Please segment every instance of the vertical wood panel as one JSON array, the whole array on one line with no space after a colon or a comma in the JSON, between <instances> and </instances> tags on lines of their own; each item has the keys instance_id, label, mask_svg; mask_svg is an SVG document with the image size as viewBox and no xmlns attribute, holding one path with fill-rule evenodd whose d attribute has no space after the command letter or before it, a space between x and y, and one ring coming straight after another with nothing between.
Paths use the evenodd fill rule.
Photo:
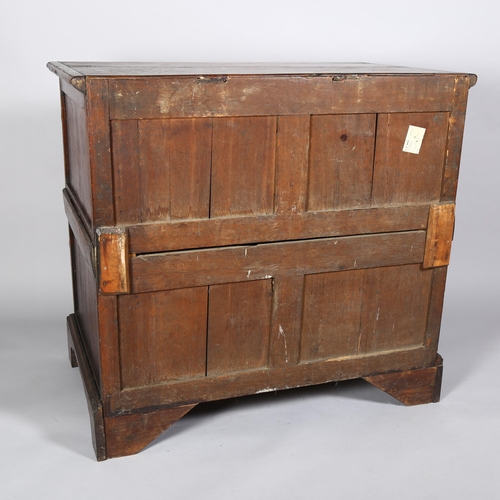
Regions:
<instances>
[{"instance_id":1,"label":"vertical wood panel","mask_svg":"<svg viewBox=\"0 0 500 500\"><path fill-rule=\"evenodd\" d=\"M207 375L214 375L268 366L269 333L270 329L272 299L271 280L259 280L250 282L216 285L210 287L208 332Z\"/></svg>"},{"instance_id":2,"label":"vertical wood panel","mask_svg":"<svg viewBox=\"0 0 500 500\"><path fill-rule=\"evenodd\" d=\"M300 343L302 316L302 306L304 282L304 275L283 275L279 274L274 279L273 304L269 359L269 366L272 367L296 365L298 362Z\"/></svg>"},{"instance_id":3,"label":"vertical wood panel","mask_svg":"<svg viewBox=\"0 0 500 500\"><path fill-rule=\"evenodd\" d=\"M368 353L378 351L389 350L424 344L431 287L432 270L422 270L419 264L371 269L365 271L365 277L363 299L363 307L361 321L361 332L360 353Z\"/></svg>"},{"instance_id":4,"label":"vertical wood panel","mask_svg":"<svg viewBox=\"0 0 500 500\"><path fill-rule=\"evenodd\" d=\"M437 354L443 308L444 301L445 287L448 267L440 267L432 270L432 286L429 304L429 312L427 321L425 345L428 350L427 358L429 363L432 363Z\"/></svg>"},{"instance_id":5,"label":"vertical wood panel","mask_svg":"<svg viewBox=\"0 0 500 500\"><path fill-rule=\"evenodd\" d=\"M139 168L141 177L140 190L141 221L146 222L166 220L170 219L170 169L166 167L166 141L164 128L167 127L166 121L162 120L157 121L145 120L140 123L139 134L139 138L140 164Z\"/></svg>"},{"instance_id":6,"label":"vertical wood panel","mask_svg":"<svg viewBox=\"0 0 500 500\"><path fill-rule=\"evenodd\" d=\"M310 115L302 116L279 116L278 123L275 198L275 214L301 213L306 210L308 169Z\"/></svg>"},{"instance_id":7,"label":"vertical wood panel","mask_svg":"<svg viewBox=\"0 0 500 500\"><path fill-rule=\"evenodd\" d=\"M113 166L114 186L116 217L117 224L135 223L142 222L141 209L141 185L139 164L138 123L136 120L116 120L111 122L112 138Z\"/></svg>"},{"instance_id":8,"label":"vertical wood panel","mask_svg":"<svg viewBox=\"0 0 500 500\"><path fill-rule=\"evenodd\" d=\"M317 359L330 358L353 355L357 354L359 340L363 290L364 270L357 270L332 273L315 274L306 276L304 294L304 315L302 331L300 357L301 361L309 361Z\"/></svg>"},{"instance_id":9,"label":"vertical wood panel","mask_svg":"<svg viewBox=\"0 0 500 500\"><path fill-rule=\"evenodd\" d=\"M446 157L440 201L455 201L456 195L459 169L465 121L466 109L468 94L472 75L455 76L455 83L453 105L453 109L449 116L449 122L448 139L446 147Z\"/></svg>"},{"instance_id":10,"label":"vertical wood panel","mask_svg":"<svg viewBox=\"0 0 500 500\"><path fill-rule=\"evenodd\" d=\"M448 123L448 113L400 113L398 114L380 114L378 119L376 152L373 185L372 204L375 205L439 201L443 174ZM406 136L410 125L424 128L425 132L420 151L416 154L402 151Z\"/></svg>"},{"instance_id":11,"label":"vertical wood panel","mask_svg":"<svg viewBox=\"0 0 500 500\"><path fill-rule=\"evenodd\" d=\"M97 288L95 278L91 266L88 264L74 238L72 236L72 257L74 269L73 271L74 281L74 295L75 311L78 322L96 381L100 381L100 354L98 320L97 295Z\"/></svg>"},{"instance_id":12,"label":"vertical wood panel","mask_svg":"<svg viewBox=\"0 0 500 500\"><path fill-rule=\"evenodd\" d=\"M78 199L80 205L83 209L88 220L92 219L92 199L89 149L87 131L87 122L85 108L63 93L65 106L64 107L66 120L65 129L67 163L67 182Z\"/></svg>"},{"instance_id":13,"label":"vertical wood panel","mask_svg":"<svg viewBox=\"0 0 500 500\"><path fill-rule=\"evenodd\" d=\"M274 203L275 156L276 142L276 117L272 116L259 117L214 118L213 123L212 187L211 196L211 217L218 217L248 214L266 214L273 213Z\"/></svg>"},{"instance_id":14,"label":"vertical wood panel","mask_svg":"<svg viewBox=\"0 0 500 500\"><path fill-rule=\"evenodd\" d=\"M164 381L205 376L207 311L207 287L193 288L133 295L124 295L119 297L120 350L123 387L135 387L159 383Z\"/></svg>"},{"instance_id":15,"label":"vertical wood panel","mask_svg":"<svg viewBox=\"0 0 500 500\"><path fill-rule=\"evenodd\" d=\"M372 187L373 163L376 115L368 114L358 115L320 115L311 117L311 134L309 176L308 211L361 207L369 206Z\"/></svg>"},{"instance_id":16,"label":"vertical wood panel","mask_svg":"<svg viewBox=\"0 0 500 500\"><path fill-rule=\"evenodd\" d=\"M211 119L194 119L146 120L139 121L139 134L142 220L146 222L173 219L207 218L209 214L211 150L212 130Z\"/></svg>"},{"instance_id":17,"label":"vertical wood panel","mask_svg":"<svg viewBox=\"0 0 500 500\"><path fill-rule=\"evenodd\" d=\"M92 189L93 209L93 229L102 226L112 226L115 222L113 195L113 174L112 170L110 126L109 116L108 81L101 79L89 79L86 84L87 94L87 107L88 129Z\"/></svg>"},{"instance_id":18,"label":"vertical wood panel","mask_svg":"<svg viewBox=\"0 0 500 500\"><path fill-rule=\"evenodd\" d=\"M115 409L119 404L119 392L121 387L120 372L119 340L118 323L117 295L107 295L98 294L97 300L98 306L99 335L101 374L102 400L105 407L105 412L110 409Z\"/></svg>"},{"instance_id":19,"label":"vertical wood panel","mask_svg":"<svg viewBox=\"0 0 500 500\"><path fill-rule=\"evenodd\" d=\"M171 188L170 192L171 206L171 219L209 218L212 133L212 119L181 119L169 121L168 140L167 144L168 152L168 164L171 171Z\"/></svg>"}]
</instances>

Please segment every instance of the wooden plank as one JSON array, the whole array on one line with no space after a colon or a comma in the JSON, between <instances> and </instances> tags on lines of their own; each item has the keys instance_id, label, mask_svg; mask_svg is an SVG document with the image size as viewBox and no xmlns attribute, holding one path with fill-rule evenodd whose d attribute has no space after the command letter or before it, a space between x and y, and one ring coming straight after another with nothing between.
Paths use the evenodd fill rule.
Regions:
<instances>
[{"instance_id":1,"label":"wooden plank","mask_svg":"<svg viewBox=\"0 0 500 500\"><path fill-rule=\"evenodd\" d=\"M97 290L96 281L93 268L78 244L75 244L74 232L73 234L71 251L72 256L75 317L79 325L79 330L88 356L89 362L91 368L98 387L101 379L100 348L98 321Z\"/></svg>"},{"instance_id":2,"label":"wooden plank","mask_svg":"<svg viewBox=\"0 0 500 500\"><path fill-rule=\"evenodd\" d=\"M306 116L278 116L277 146L276 159L275 202L275 214L303 213L306 209L308 172L310 117Z\"/></svg>"},{"instance_id":3,"label":"wooden plank","mask_svg":"<svg viewBox=\"0 0 500 500\"><path fill-rule=\"evenodd\" d=\"M76 88L65 80L60 80L60 86L63 93L81 107L84 108L86 107L86 103L85 94L81 91Z\"/></svg>"},{"instance_id":4,"label":"wooden plank","mask_svg":"<svg viewBox=\"0 0 500 500\"><path fill-rule=\"evenodd\" d=\"M423 259L425 232L421 231L383 234L268 244L244 247L233 247L208 250L196 250L134 257L130 259L132 283L131 290L135 293L150 291L267 279L283 273L294 273L305 274L415 263L421 263Z\"/></svg>"},{"instance_id":5,"label":"wooden plank","mask_svg":"<svg viewBox=\"0 0 500 500\"><path fill-rule=\"evenodd\" d=\"M411 75L435 75L458 74L447 71L368 63L352 62L334 63L330 62L316 63L293 62L281 63L248 62L244 63L204 63L182 62L89 62L75 61L73 62L48 62L47 67L62 78L66 75L71 77L76 76L128 76L132 77L182 75L198 75L204 79L208 79L215 75L287 75L291 74L316 75L358 76L367 74L392 75L406 74Z\"/></svg>"},{"instance_id":6,"label":"wooden plank","mask_svg":"<svg viewBox=\"0 0 500 500\"><path fill-rule=\"evenodd\" d=\"M155 409L151 411L147 412L136 413L105 418L106 434L106 448L107 458L113 458L133 455L139 452L164 432L172 425L197 405L186 405L181 407Z\"/></svg>"},{"instance_id":7,"label":"wooden plank","mask_svg":"<svg viewBox=\"0 0 500 500\"><path fill-rule=\"evenodd\" d=\"M361 313L363 301L363 287L365 270L355 270L309 275L305 277L304 298L304 316L302 328L300 351L300 362L309 362L321 359L346 357L358 354L358 349L360 333Z\"/></svg>"},{"instance_id":8,"label":"wooden plank","mask_svg":"<svg viewBox=\"0 0 500 500\"><path fill-rule=\"evenodd\" d=\"M429 310L427 320L425 344L427 351L426 364L431 364L434 359L436 358L440 333L441 322L444 302L444 296L447 271L448 267L439 267L433 269L431 294L429 304Z\"/></svg>"},{"instance_id":9,"label":"wooden plank","mask_svg":"<svg viewBox=\"0 0 500 500\"><path fill-rule=\"evenodd\" d=\"M408 406L438 402L440 398L443 362L441 357L438 355L434 365L428 368L418 369L407 371L392 372L366 377L364 379L398 400Z\"/></svg>"},{"instance_id":10,"label":"wooden plank","mask_svg":"<svg viewBox=\"0 0 500 500\"><path fill-rule=\"evenodd\" d=\"M66 95L64 92L62 84L62 80L60 80L60 100L61 112L62 134L63 143L64 161L64 174L65 184L68 185L69 173L69 154L68 139L67 122L66 99Z\"/></svg>"},{"instance_id":11,"label":"wooden plank","mask_svg":"<svg viewBox=\"0 0 500 500\"><path fill-rule=\"evenodd\" d=\"M182 119L178 120L139 120L140 182L142 222L174 219L209 218L212 125L212 119Z\"/></svg>"},{"instance_id":12,"label":"wooden plank","mask_svg":"<svg viewBox=\"0 0 500 500\"><path fill-rule=\"evenodd\" d=\"M424 347L415 348L368 355L331 359L271 369L257 369L249 371L232 373L197 379L195 384L189 381L185 381L142 388L127 389L121 392L122 411L154 406L186 404L193 402L205 402L258 393L344 380L367 376L384 371L389 367L394 370L408 370L421 366L424 353Z\"/></svg>"},{"instance_id":13,"label":"wooden plank","mask_svg":"<svg viewBox=\"0 0 500 500\"><path fill-rule=\"evenodd\" d=\"M124 120L112 121L114 186L117 223L124 224L181 219L207 218L209 213L211 152L211 143L212 131L211 120L203 119L182 119L178 120Z\"/></svg>"},{"instance_id":14,"label":"wooden plank","mask_svg":"<svg viewBox=\"0 0 500 500\"><path fill-rule=\"evenodd\" d=\"M313 211L365 207L370 205L373 171L373 161L375 141L376 115L372 114L349 115L320 115L311 117L311 133L308 200L308 210Z\"/></svg>"},{"instance_id":15,"label":"wooden plank","mask_svg":"<svg viewBox=\"0 0 500 500\"><path fill-rule=\"evenodd\" d=\"M186 76L131 78L116 78L109 80L111 93L110 108L112 119L139 119L193 117L258 116L325 114L389 113L406 112L410 109L416 112L445 111L450 110L454 89L454 75L402 75L398 77L382 75L362 75L330 76L289 76L263 75L258 77L250 76L230 76L226 78L216 78L207 83L195 77Z\"/></svg>"},{"instance_id":16,"label":"wooden plank","mask_svg":"<svg viewBox=\"0 0 500 500\"><path fill-rule=\"evenodd\" d=\"M129 267L129 259L127 238L127 234L125 229L117 227L104 227L97 229L98 259L98 275L99 291L102 293L109 293L114 294L130 292Z\"/></svg>"},{"instance_id":17,"label":"wooden plank","mask_svg":"<svg viewBox=\"0 0 500 500\"><path fill-rule=\"evenodd\" d=\"M114 199L116 215L116 224L122 224L143 222L142 215L141 194L142 190L141 181L141 174L139 156L139 133L137 120L120 120L111 122L112 147L113 161L113 179Z\"/></svg>"},{"instance_id":18,"label":"wooden plank","mask_svg":"<svg viewBox=\"0 0 500 500\"><path fill-rule=\"evenodd\" d=\"M455 205L452 203L436 204L431 205L429 213L429 218L423 266L427 268L445 266L449 264L455 221Z\"/></svg>"},{"instance_id":19,"label":"wooden plank","mask_svg":"<svg viewBox=\"0 0 500 500\"><path fill-rule=\"evenodd\" d=\"M299 361L299 354L303 304L303 297L304 279L303 275L283 275L279 274L273 280L273 305L271 323L269 355L269 367L275 367L296 365Z\"/></svg>"},{"instance_id":20,"label":"wooden plank","mask_svg":"<svg viewBox=\"0 0 500 500\"><path fill-rule=\"evenodd\" d=\"M79 205L84 211L84 215L87 219L91 220L93 212L92 205L92 196L90 162L86 112L84 107L65 95L65 114L66 120L64 126L66 132L67 146L67 177L66 181L78 199Z\"/></svg>"},{"instance_id":21,"label":"wooden plank","mask_svg":"<svg viewBox=\"0 0 500 500\"><path fill-rule=\"evenodd\" d=\"M207 357L207 376L240 371L244 371L267 366L268 360L272 297L272 284L271 279L243 283L236 283L211 286L210 291L208 326Z\"/></svg>"},{"instance_id":22,"label":"wooden plank","mask_svg":"<svg viewBox=\"0 0 500 500\"><path fill-rule=\"evenodd\" d=\"M165 137L161 125L155 127L153 121L148 120L140 126L140 138L139 142L140 158L139 172L141 177L140 182L140 201L141 221L157 221L168 220L170 217L170 169L165 167ZM166 123L165 119L157 122L160 123Z\"/></svg>"},{"instance_id":23,"label":"wooden plank","mask_svg":"<svg viewBox=\"0 0 500 500\"><path fill-rule=\"evenodd\" d=\"M274 203L275 156L276 144L276 116L266 117L242 117L215 119L213 125L212 176L210 217L219 217L241 215L273 213Z\"/></svg>"},{"instance_id":24,"label":"wooden plank","mask_svg":"<svg viewBox=\"0 0 500 500\"><path fill-rule=\"evenodd\" d=\"M446 155L442 188L440 199L443 203L444 201L453 202L456 197L460 161L463 138L463 132L465 124L466 108L469 87L473 86L478 78L473 75L455 76L455 90L452 105L452 109L449 118L448 141L446 147Z\"/></svg>"},{"instance_id":25,"label":"wooden plank","mask_svg":"<svg viewBox=\"0 0 500 500\"><path fill-rule=\"evenodd\" d=\"M316 212L300 214L264 215L189 221L136 225L128 226L130 251L137 254L152 253L190 248L203 248L265 242L282 241L376 233L396 232L425 229L427 225L429 208L428 204L398 206L336 211Z\"/></svg>"},{"instance_id":26,"label":"wooden plank","mask_svg":"<svg viewBox=\"0 0 500 500\"><path fill-rule=\"evenodd\" d=\"M88 266L92 269L94 276L96 275L96 263L94 245L88 233L85 225L80 217L76 208L67 189L63 189L63 198L65 211L72 233L82 255Z\"/></svg>"},{"instance_id":27,"label":"wooden plank","mask_svg":"<svg viewBox=\"0 0 500 500\"><path fill-rule=\"evenodd\" d=\"M85 215L85 210L82 206L77 197L70 186L67 183L66 186L63 191L64 191L71 202L76 212L79 216L81 222L87 234L92 235L93 233L91 220Z\"/></svg>"},{"instance_id":28,"label":"wooden plank","mask_svg":"<svg viewBox=\"0 0 500 500\"><path fill-rule=\"evenodd\" d=\"M165 161L170 171L170 219L193 219L208 218L210 210L210 180L212 135L212 119L181 119L161 122L165 136ZM144 125L148 122L140 121Z\"/></svg>"},{"instance_id":29,"label":"wooden plank","mask_svg":"<svg viewBox=\"0 0 500 500\"><path fill-rule=\"evenodd\" d=\"M109 114L108 81L99 79L92 79L86 82L87 96L87 122L89 146L89 154L91 173L92 197L92 221L94 230L101 226L113 226L115 222L113 198L113 178L111 154Z\"/></svg>"},{"instance_id":30,"label":"wooden plank","mask_svg":"<svg viewBox=\"0 0 500 500\"><path fill-rule=\"evenodd\" d=\"M98 326L96 333L98 332L99 338L101 377L101 394L104 415L108 415L112 411L119 406L119 398L121 387L118 330L117 295L108 295L98 294L97 298L98 316Z\"/></svg>"},{"instance_id":31,"label":"wooden plank","mask_svg":"<svg viewBox=\"0 0 500 500\"><path fill-rule=\"evenodd\" d=\"M118 296L119 341L122 388L139 387L168 381L201 377L205 376L206 368L206 340L208 287L186 289L133 295Z\"/></svg>"},{"instance_id":32,"label":"wooden plank","mask_svg":"<svg viewBox=\"0 0 500 500\"><path fill-rule=\"evenodd\" d=\"M86 80L84 74L83 74L75 68L68 65L64 63L54 61L47 63L48 69L55 73L62 81L66 82L74 87L74 88L83 93L85 92L85 82Z\"/></svg>"},{"instance_id":33,"label":"wooden plank","mask_svg":"<svg viewBox=\"0 0 500 500\"><path fill-rule=\"evenodd\" d=\"M434 202L440 200L448 123L448 113L402 113L400 114L380 114L378 118L372 201L372 205L398 204L405 203ZM408 133L409 125L424 128L425 133L420 150L418 154L402 151Z\"/></svg>"},{"instance_id":34,"label":"wooden plank","mask_svg":"<svg viewBox=\"0 0 500 500\"><path fill-rule=\"evenodd\" d=\"M423 346L425 340L429 302L431 293L432 271L424 270L417 264L403 266L383 267L367 270L364 277L363 294L363 305L361 317L359 353L367 353L406 348L414 346Z\"/></svg>"},{"instance_id":35,"label":"wooden plank","mask_svg":"<svg viewBox=\"0 0 500 500\"><path fill-rule=\"evenodd\" d=\"M80 334L79 326L74 315L70 315L67 319L68 341L69 347L74 353L83 383L86 398L91 422L92 439L93 445L97 460L101 461L106 459L105 426L104 428L103 410L97 385L88 359L86 355L86 350L82 341Z\"/></svg>"}]
</instances>

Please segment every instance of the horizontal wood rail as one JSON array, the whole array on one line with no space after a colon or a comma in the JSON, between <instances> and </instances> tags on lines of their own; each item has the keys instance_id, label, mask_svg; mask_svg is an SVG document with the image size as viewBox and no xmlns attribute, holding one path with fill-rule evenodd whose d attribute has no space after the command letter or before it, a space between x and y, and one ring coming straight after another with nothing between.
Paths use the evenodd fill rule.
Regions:
<instances>
[{"instance_id":1,"label":"horizontal wood rail","mask_svg":"<svg viewBox=\"0 0 500 500\"><path fill-rule=\"evenodd\" d=\"M430 112L451 110L455 88L455 75L449 75L402 75L395 79L392 75L365 75L348 78L333 79L333 75L317 76L313 78L299 75L262 75L258 76L234 75L207 85L200 85L198 78L194 76L131 78L114 78L109 80L111 119L142 119L225 116L301 115L306 114L344 114L390 112ZM469 86L469 75L459 76L465 80ZM270 94L276 98L269 99Z\"/></svg>"},{"instance_id":2,"label":"horizontal wood rail","mask_svg":"<svg viewBox=\"0 0 500 500\"><path fill-rule=\"evenodd\" d=\"M226 247L222 248L176 252L134 257L130 259L131 291L133 293L210 285L272 278L278 274L304 274L419 263L423 262L426 231L412 231L399 233L383 234L265 244L253 246Z\"/></svg>"},{"instance_id":3,"label":"horizontal wood rail","mask_svg":"<svg viewBox=\"0 0 500 500\"><path fill-rule=\"evenodd\" d=\"M306 385L319 384L368 376L384 369L389 366L399 370L409 370L421 364L426 352L425 347L415 346L416 347L386 352L380 352L362 356L354 356L336 359L328 359L311 363L302 363L294 366L269 369L259 369L222 375L215 377L198 377L195 384L192 380L180 381L137 388L123 389L115 398L115 404L120 405L120 411L132 410L137 408L160 405L187 404L194 402L204 402L264 392L300 387Z\"/></svg>"},{"instance_id":4,"label":"horizontal wood rail","mask_svg":"<svg viewBox=\"0 0 500 500\"><path fill-rule=\"evenodd\" d=\"M194 248L207 248L246 244L356 235L361 234L397 232L426 229L430 204L411 205L317 212L308 212L301 214L259 215L224 218L187 220L141 224L127 225L129 240L129 251L134 254L143 254L163 252Z\"/></svg>"}]
</instances>

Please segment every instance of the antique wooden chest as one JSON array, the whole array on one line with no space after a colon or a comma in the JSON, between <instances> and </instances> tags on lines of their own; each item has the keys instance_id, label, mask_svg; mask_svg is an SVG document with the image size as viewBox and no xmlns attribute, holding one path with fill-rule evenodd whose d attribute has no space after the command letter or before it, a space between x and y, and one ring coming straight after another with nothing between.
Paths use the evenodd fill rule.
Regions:
<instances>
[{"instance_id":1,"label":"antique wooden chest","mask_svg":"<svg viewBox=\"0 0 500 500\"><path fill-rule=\"evenodd\" d=\"M66 176L64 203L69 222L75 311L68 319L71 364L80 368L91 415L94 444L98 460L136 453L199 402L361 377L409 405L439 401L442 361L437 351L446 275L454 223L454 205L468 90L477 81L475 75L365 64L217 65L176 64L52 63L47 66L60 77Z\"/></svg>"}]
</instances>

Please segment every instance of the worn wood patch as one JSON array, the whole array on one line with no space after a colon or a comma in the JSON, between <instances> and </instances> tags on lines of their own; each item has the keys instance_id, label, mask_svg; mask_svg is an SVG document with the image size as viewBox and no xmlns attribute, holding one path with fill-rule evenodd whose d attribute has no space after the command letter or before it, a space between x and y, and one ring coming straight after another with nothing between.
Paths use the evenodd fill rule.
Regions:
<instances>
[{"instance_id":1,"label":"worn wood patch","mask_svg":"<svg viewBox=\"0 0 500 500\"><path fill-rule=\"evenodd\" d=\"M99 286L99 290L103 293L117 294L120 293L127 293L130 291L129 274L129 260L127 238L127 234L125 229L115 227L97 228L98 252L98 260L99 270L98 274Z\"/></svg>"},{"instance_id":2,"label":"worn wood patch","mask_svg":"<svg viewBox=\"0 0 500 500\"><path fill-rule=\"evenodd\" d=\"M455 85L454 75L401 75L396 78L390 75L345 75L340 77L330 76L265 75L251 76L240 75L202 81L196 77L187 76L128 78L114 78L109 80L111 94L110 111L112 119L133 119L191 117L289 115L322 114L349 114L387 112L406 112L445 111L450 109Z\"/></svg>"},{"instance_id":3,"label":"worn wood patch","mask_svg":"<svg viewBox=\"0 0 500 500\"><path fill-rule=\"evenodd\" d=\"M429 212L429 218L426 242L423 266L427 268L445 266L449 264L454 229L455 215L455 206L452 202L447 204L432 204Z\"/></svg>"}]
</instances>

